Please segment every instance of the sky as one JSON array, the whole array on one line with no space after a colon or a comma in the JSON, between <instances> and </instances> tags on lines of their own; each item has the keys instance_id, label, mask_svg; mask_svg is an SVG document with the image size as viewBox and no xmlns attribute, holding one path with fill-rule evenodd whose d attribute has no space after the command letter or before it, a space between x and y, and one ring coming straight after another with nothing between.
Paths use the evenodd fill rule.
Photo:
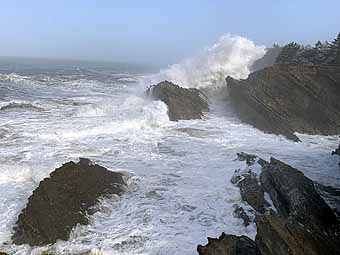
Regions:
<instances>
[{"instance_id":1,"label":"sky","mask_svg":"<svg viewBox=\"0 0 340 255\"><path fill-rule=\"evenodd\" d=\"M118 62L146 63L164 65L174 63L191 56L212 44L222 35L228 33L244 36L252 40L257 44L269 46L275 43L283 44L294 40L301 43L313 43L317 40L332 40L340 31L340 0L334 0L180 0L49 0L1 0L0 9L0 56L13 56L55 58L99 60Z\"/></svg>"}]
</instances>

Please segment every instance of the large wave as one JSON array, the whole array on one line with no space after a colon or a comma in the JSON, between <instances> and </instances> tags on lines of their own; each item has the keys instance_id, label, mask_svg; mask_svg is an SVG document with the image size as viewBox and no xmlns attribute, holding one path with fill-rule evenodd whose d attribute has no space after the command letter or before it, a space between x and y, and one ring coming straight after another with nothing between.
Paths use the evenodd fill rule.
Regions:
<instances>
[{"instance_id":1,"label":"large wave","mask_svg":"<svg viewBox=\"0 0 340 255\"><path fill-rule=\"evenodd\" d=\"M265 54L265 46L258 46L252 41L246 38L229 34L224 35L212 46L203 50L199 55L193 58L185 60L180 63L169 66L168 68L155 75L144 77L142 83L145 85L150 85L155 84L163 80L169 80L183 87L194 87L198 88L207 87L217 87L225 84L225 77L229 75L237 79L247 78L250 72L250 67L254 62Z\"/></svg>"}]
</instances>

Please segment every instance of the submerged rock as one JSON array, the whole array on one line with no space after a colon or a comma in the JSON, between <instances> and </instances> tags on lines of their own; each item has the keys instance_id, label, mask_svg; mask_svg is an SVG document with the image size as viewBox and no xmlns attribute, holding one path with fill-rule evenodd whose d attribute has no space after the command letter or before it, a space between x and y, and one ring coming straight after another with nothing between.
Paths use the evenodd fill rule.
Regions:
<instances>
[{"instance_id":1,"label":"submerged rock","mask_svg":"<svg viewBox=\"0 0 340 255\"><path fill-rule=\"evenodd\" d=\"M49 178L45 178L33 192L32 196L28 199L28 203L19 216L15 227L12 239L15 244L44 245L54 243L59 239L63 240L67 240L73 227L79 224L88 224L89 221L85 214L95 212L89 209L97 204L99 198L104 195L121 195L125 189L126 185L123 179L123 174L110 171L103 167L96 164L92 164L90 160L82 158L78 163L69 162L65 164L51 173Z\"/></svg>"},{"instance_id":2,"label":"submerged rock","mask_svg":"<svg viewBox=\"0 0 340 255\"><path fill-rule=\"evenodd\" d=\"M147 95L154 99L163 101L168 107L168 113L169 119L173 121L184 120L197 119L201 119L204 113L205 112L209 111L209 107L207 98L201 93L201 91L195 88L183 88L173 83L167 81L163 81L151 87L147 91Z\"/></svg>"},{"instance_id":3,"label":"submerged rock","mask_svg":"<svg viewBox=\"0 0 340 255\"><path fill-rule=\"evenodd\" d=\"M8 110L17 109L21 109L26 110L24 109L38 111L43 111L43 109L41 108L28 103L19 103L13 102L1 107L0 109L1 111Z\"/></svg>"},{"instance_id":4,"label":"submerged rock","mask_svg":"<svg viewBox=\"0 0 340 255\"><path fill-rule=\"evenodd\" d=\"M230 99L234 109L242 121L252 125L266 132L284 136L294 141L300 141L294 132L325 135L335 135L340 133L340 66L318 66L296 65L277 65L252 73L246 80L236 80L230 77L226 77Z\"/></svg>"},{"instance_id":5,"label":"submerged rock","mask_svg":"<svg viewBox=\"0 0 340 255\"><path fill-rule=\"evenodd\" d=\"M199 245L197 248L198 253L201 255L260 255L258 248L256 246L255 242L248 237L244 236L227 235L223 233L219 238L208 238L208 244L205 246Z\"/></svg>"}]
</instances>

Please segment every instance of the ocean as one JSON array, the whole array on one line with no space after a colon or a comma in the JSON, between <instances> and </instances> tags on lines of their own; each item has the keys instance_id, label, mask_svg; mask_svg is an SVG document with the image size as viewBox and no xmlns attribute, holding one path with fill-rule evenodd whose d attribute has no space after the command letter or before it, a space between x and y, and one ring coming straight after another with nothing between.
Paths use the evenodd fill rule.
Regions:
<instances>
[{"instance_id":1,"label":"ocean","mask_svg":"<svg viewBox=\"0 0 340 255\"><path fill-rule=\"evenodd\" d=\"M170 122L167 113L167 107L163 102L146 99L144 93L147 87L166 78L185 87L193 87L213 90L220 86L226 86L224 78L228 75L238 78L246 78L251 64L264 54L265 48L243 38L228 35L223 37L214 45L192 58L152 73L145 68L124 64L94 62L1 58L0 64L0 249L17 254L39 254L46 249L61 254L81 254L90 251L94 254L196 254L196 245L207 243L206 237L217 237L223 232L254 238L256 233L255 224L245 227L240 219L233 216L233 205L241 201L239 189L229 182L235 170L244 167L244 163L236 161L236 153L242 151L260 156L266 160L273 156L304 172L307 177L326 185L340 186L340 172L337 158L330 153L338 146L338 136L316 136L297 134L303 142L295 143L279 136L264 133L239 121L230 108L227 100L214 96L209 97L211 111L201 120ZM91 217L91 225L75 227L69 241L60 241L48 247L33 248L26 245L14 246L10 240L14 225L20 212L25 206L32 192L54 169L71 160L78 161L78 157L86 157L110 170L125 172L129 190L119 199L103 199L99 205L101 210Z\"/></svg>"}]
</instances>

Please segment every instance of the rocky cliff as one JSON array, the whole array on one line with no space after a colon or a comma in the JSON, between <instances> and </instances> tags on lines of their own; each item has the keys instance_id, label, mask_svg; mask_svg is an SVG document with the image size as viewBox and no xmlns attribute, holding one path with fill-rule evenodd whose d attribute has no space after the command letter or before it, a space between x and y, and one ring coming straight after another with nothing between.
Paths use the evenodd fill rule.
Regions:
<instances>
[{"instance_id":1,"label":"rocky cliff","mask_svg":"<svg viewBox=\"0 0 340 255\"><path fill-rule=\"evenodd\" d=\"M231 77L226 77L230 99L235 110L241 120L256 127L266 132L283 135L295 141L299 140L294 132L325 135L334 135L340 133L340 66L290 65L276 65L253 73L245 80L236 80Z\"/></svg>"}]
</instances>

